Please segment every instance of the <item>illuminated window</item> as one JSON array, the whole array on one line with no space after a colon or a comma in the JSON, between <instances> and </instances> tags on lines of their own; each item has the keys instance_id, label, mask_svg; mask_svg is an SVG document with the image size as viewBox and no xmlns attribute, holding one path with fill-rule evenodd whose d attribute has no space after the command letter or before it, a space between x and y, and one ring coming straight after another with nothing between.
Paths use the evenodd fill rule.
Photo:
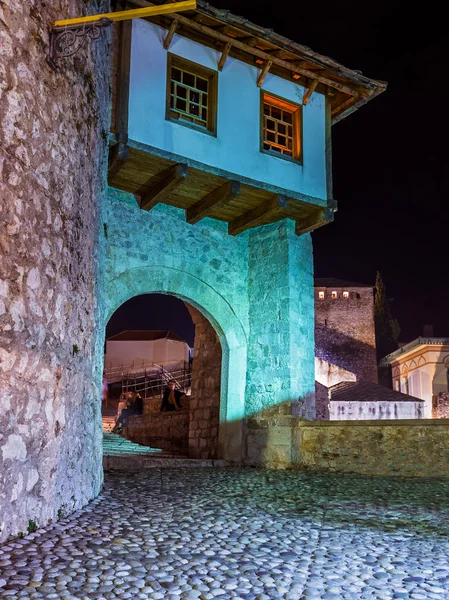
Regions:
<instances>
[{"instance_id":1,"label":"illuminated window","mask_svg":"<svg viewBox=\"0 0 449 600\"><path fill-rule=\"evenodd\" d=\"M301 107L300 106L262 92L262 100L261 151L299 161L301 157L300 128Z\"/></svg>"},{"instance_id":2,"label":"illuminated window","mask_svg":"<svg viewBox=\"0 0 449 600\"><path fill-rule=\"evenodd\" d=\"M349 293L348 291L344 291L343 294L343 298L348 299L349 297Z\"/></svg>"},{"instance_id":3,"label":"illuminated window","mask_svg":"<svg viewBox=\"0 0 449 600\"><path fill-rule=\"evenodd\" d=\"M169 53L168 60L167 119L175 120L185 125L192 125L197 128L203 129L215 134L216 126L217 72L206 68L197 64Z\"/></svg>"},{"instance_id":4,"label":"illuminated window","mask_svg":"<svg viewBox=\"0 0 449 600\"><path fill-rule=\"evenodd\" d=\"M319 298L320 300L324 300L325 297L325 293L322 291L320 291L319 294Z\"/></svg>"},{"instance_id":5,"label":"illuminated window","mask_svg":"<svg viewBox=\"0 0 449 600\"><path fill-rule=\"evenodd\" d=\"M337 296L337 291L332 291L331 295L332 299L337 299L338 295Z\"/></svg>"}]
</instances>

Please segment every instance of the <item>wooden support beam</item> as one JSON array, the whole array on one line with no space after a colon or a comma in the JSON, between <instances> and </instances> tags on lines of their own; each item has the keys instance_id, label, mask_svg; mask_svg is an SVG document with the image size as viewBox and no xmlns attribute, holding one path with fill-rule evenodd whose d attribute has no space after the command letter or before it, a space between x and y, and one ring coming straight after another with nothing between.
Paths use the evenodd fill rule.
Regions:
<instances>
[{"instance_id":1,"label":"wooden support beam","mask_svg":"<svg viewBox=\"0 0 449 600\"><path fill-rule=\"evenodd\" d=\"M170 28L166 37L164 41L164 46L165 50L169 50L170 45L174 35L178 26L178 21L177 19L173 19L172 24L171 22Z\"/></svg>"},{"instance_id":2,"label":"wooden support beam","mask_svg":"<svg viewBox=\"0 0 449 600\"><path fill-rule=\"evenodd\" d=\"M224 66L230 50L232 46L230 42L228 42L225 47L222 53L218 63L218 70L221 72Z\"/></svg>"},{"instance_id":3,"label":"wooden support beam","mask_svg":"<svg viewBox=\"0 0 449 600\"><path fill-rule=\"evenodd\" d=\"M228 226L228 231L229 235L237 235L245 230L259 226L279 219L287 216L288 202L288 198L283 195L278 195L273 198L270 198L263 202L255 208L234 219Z\"/></svg>"},{"instance_id":4,"label":"wooden support beam","mask_svg":"<svg viewBox=\"0 0 449 600\"><path fill-rule=\"evenodd\" d=\"M274 61L270 60L265 63L265 64L257 80L257 86L260 87L263 85L265 78L269 71Z\"/></svg>"},{"instance_id":5,"label":"wooden support beam","mask_svg":"<svg viewBox=\"0 0 449 600\"><path fill-rule=\"evenodd\" d=\"M170 167L163 172L161 179L151 186L149 190L146 190L144 195L141 195L140 208L149 211L160 202L163 202L169 195L188 175L188 166L185 164L177 164Z\"/></svg>"},{"instance_id":6,"label":"wooden support beam","mask_svg":"<svg viewBox=\"0 0 449 600\"><path fill-rule=\"evenodd\" d=\"M239 38L224 34L217 29L207 26L202 23L197 23L193 19L177 13L175 17L179 20L180 24L218 41L225 43L231 42L234 51L237 49L253 55L265 61L273 59L273 64L291 72L313 79L317 79L321 83L329 86L351 96L370 96L374 91L368 87L362 86L355 84L351 87L322 74L321 72L315 73L314 68L332 70L332 67L316 65L309 66L311 61L305 59L301 59L297 61L281 59L270 55L270 50L262 50L256 46L264 44L263 40L259 40L256 36L240 37ZM132 5L146 7L152 5L146 0L129 0ZM232 35L237 30L237 28L233 28Z\"/></svg>"},{"instance_id":7,"label":"wooden support beam","mask_svg":"<svg viewBox=\"0 0 449 600\"><path fill-rule=\"evenodd\" d=\"M142 18L173 13L179 11L196 10L196 0L185 0L180 2L173 2L159 6L148 6L144 8L120 11L91 15L69 19L54 21L55 28L99 22L102 19L108 19L114 21L122 21L137 18Z\"/></svg>"},{"instance_id":8,"label":"wooden support beam","mask_svg":"<svg viewBox=\"0 0 449 600\"><path fill-rule=\"evenodd\" d=\"M115 125L117 141L126 144L128 141L128 125L129 103L130 71L131 43L131 39L132 21L124 21L119 24L119 48L118 69L116 79L116 96L115 119Z\"/></svg>"},{"instance_id":9,"label":"wooden support beam","mask_svg":"<svg viewBox=\"0 0 449 600\"><path fill-rule=\"evenodd\" d=\"M245 44L251 48L252 48L259 44L260 43L257 37L248 37L246 38L238 38L238 41L241 43Z\"/></svg>"},{"instance_id":10,"label":"wooden support beam","mask_svg":"<svg viewBox=\"0 0 449 600\"><path fill-rule=\"evenodd\" d=\"M128 159L129 153L129 148L126 144L122 143L118 143L110 149L109 156L108 177L113 177L118 172Z\"/></svg>"},{"instance_id":11,"label":"wooden support beam","mask_svg":"<svg viewBox=\"0 0 449 600\"><path fill-rule=\"evenodd\" d=\"M240 194L240 183L234 180L230 180L204 197L186 210L186 219L189 224L194 224L202 219L211 215L215 209L221 208L223 206L232 198Z\"/></svg>"},{"instance_id":12,"label":"wooden support beam","mask_svg":"<svg viewBox=\"0 0 449 600\"><path fill-rule=\"evenodd\" d=\"M267 51L272 57L284 59L289 60L287 57L286 59L287 51L283 49L277 49L272 51Z\"/></svg>"},{"instance_id":13,"label":"wooden support beam","mask_svg":"<svg viewBox=\"0 0 449 600\"><path fill-rule=\"evenodd\" d=\"M351 97L341 103L334 108L332 110L332 116L333 118L345 110L353 104L357 102L358 98Z\"/></svg>"},{"instance_id":14,"label":"wooden support beam","mask_svg":"<svg viewBox=\"0 0 449 600\"><path fill-rule=\"evenodd\" d=\"M311 83L309 87L306 91L303 97L302 105L304 106L308 104L309 101L319 82L315 78Z\"/></svg>"},{"instance_id":15,"label":"wooden support beam","mask_svg":"<svg viewBox=\"0 0 449 600\"><path fill-rule=\"evenodd\" d=\"M331 222L334 220L334 213L333 209L329 208L322 208L324 209L319 209L312 214L304 219L296 221L295 230L296 235L300 235L311 232L318 228Z\"/></svg>"}]
</instances>

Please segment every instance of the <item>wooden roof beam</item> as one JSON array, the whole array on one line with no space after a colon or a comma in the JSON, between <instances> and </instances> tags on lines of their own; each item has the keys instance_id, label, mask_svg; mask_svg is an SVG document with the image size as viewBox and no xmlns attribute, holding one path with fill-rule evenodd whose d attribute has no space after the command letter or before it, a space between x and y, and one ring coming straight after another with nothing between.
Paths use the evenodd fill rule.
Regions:
<instances>
[{"instance_id":1,"label":"wooden roof beam","mask_svg":"<svg viewBox=\"0 0 449 600\"><path fill-rule=\"evenodd\" d=\"M263 67L261 72L258 77L257 82L257 86L260 87L263 85L265 78L269 71L272 65L273 61L269 60L270 61L267 61Z\"/></svg>"},{"instance_id":2,"label":"wooden roof beam","mask_svg":"<svg viewBox=\"0 0 449 600\"><path fill-rule=\"evenodd\" d=\"M255 208L248 211L231 221L228 226L228 234L234 236L248 229L256 227L264 224L271 220L272 221L287 217L288 199L285 195L278 195L273 198L270 198L263 202Z\"/></svg>"},{"instance_id":3,"label":"wooden roof beam","mask_svg":"<svg viewBox=\"0 0 449 600\"><path fill-rule=\"evenodd\" d=\"M256 46L260 43L258 39L258 38L251 36L252 37L237 38L239 42L243 43L252 48Z\"/></svg>"},{"instance_id":4,"label":"wooden roof beam","mask_svg":"<svg viewBox=\"0 0 449 600\"><path fill-rule=\"evenodd\" d=\"M317 210L311 215L303 219L296 221L295 230L296 235L300 235L314 231L314 230L331 222L334 220L334 211L331 207Z\"/></svg>"},{"instance_id":5,"label":"wooden roof beam","mask_svg":"<svg viewBox=\"0 0 449 600\"><path fill-rule=\"evenodd\" d=\"M171 42L175 33L179 23L177 19L173 19L170 26L168 33L164 41L164 46L165 50L169 50Z\"/></svg>"},{"instance_id":6,"label":"wooden roof beam","mask_svg":"<svg viewBox=\"0 0 449 600\"><path fill-rule=\"evenodd\" d=\"M352 97L345 100L334 108L332 109L331 113L333 118L345 110L353 104L356 103L359 98L355 97Z\"/></svg>"},{"instance_id":7,"label":"wooden roof beam","mask_svg":"<svg viewBox=\"0 0 449 600\"><path fill-rule=\"evenodd\" d=\"M188 166L185 164L176 164L163 171L162 176L156 183L151 184L151 177L150 180L150 188L141 195L140 208L148 211L150 210L159 203L164 201L177 186L184 181L188 174Z\"/></svg>"},{"instance_id":8,"label":"wooden roof beam","mask_svg":"<svg viewBox=\"0 0 449 600\"><path fill-rule=\"evenodd\" d=\"M212 28L196 22L178 13L176 16L180 23L211 37L226 43L231 43L234 47L256 56L266 61L272 60L273 64L307 77L315 79L324 84L338 89L343 92L352 96L357 95L358 92L345 85L313 72L307 69L297 66L292 63L279 58L273 57L267 52L255 47L260 41L255 37L247 38L234 38L224 34ZM142 3L138 2L139 6Z\"/></svg>"},{"instance_id":9,"label":"wooden roof beam","mask_svg":"<svg viewBox=\"0 0 449 600\"><path fill-rule=\"evenodd\" d=\"M217 209L222 207L231 199L240 194L240 183L234 180L230 180L220 187L214 190L186 210L186 219L189 224L194 224L206 217L210 216Z\"/></svg>"},{"instance_id":10,"label":"wooden roof beam","mask_svg":"<svg viewBox=\"0 0 449 600\"><path fill-rule=\"evenodd\" d=\"M225 43L231 42L234 47L259 57L265 61L270 60L270 50L266 51L254 46L264 45L263 40L255 36L241 37L238 38L227 35L202 23L197 23L193 19L177 13L175 18L179 20L180 24L184 25L209 37ZM295 65L292 61L288 61L272 56L274 64L287 70L312 79L318 79L319 82L329 86L352 96L360 95L369 97L373 92L372 88L373 82L366 86L357 85L357 89L344 84L320 73L316 73L307 68L311 61L299 58ZM130 3L136 6L144 7L151 6L151 3L146 0L130 0ZM329 72L330 77L333 73L333 65L328 66L323 65L324 70ZM243 30L239 30L236 26L232 25L232 29L233 35L240 31L244 34ZM223 23L222 27L227 26ZM317 65L317 68L322 68Z\"/></svg>"},{"instance_id":11,"label":"wooden roof beam","mask_svg":"<svg viewBox=\"0 0 449 600\"><path fill-rule=\"evenodd\" d=\"M223 68L227 59L229 52L231 48L231 44L229 41L224 48L218 63L218 70L221 72Z\"/></svg>"},{"instance_id":12,"label":"wooden roof beam","mask_svg":"<svg viewBox=\"0 0 449 600\"><path fill-rule=\"evenodd\" d=\"M309 87L306 91L303 97L302 105L304 106L308 104L309 101L319 82L315 78L311 83Z\"/></svg>"}]
</instances>

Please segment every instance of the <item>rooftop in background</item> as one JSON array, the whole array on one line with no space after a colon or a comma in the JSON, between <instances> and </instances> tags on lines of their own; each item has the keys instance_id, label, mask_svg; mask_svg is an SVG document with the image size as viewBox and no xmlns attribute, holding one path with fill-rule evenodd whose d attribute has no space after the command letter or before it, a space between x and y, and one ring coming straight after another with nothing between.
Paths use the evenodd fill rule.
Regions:
<instances>
[{"instance_id":1,"label":"rooftop in background","mask_svg":"<svg viewBox=\"0 0 449 600\"><path fill-rule=\"evenodd\" d=\"M106 339L109 341L154 341L164 339L186 343L186 341L182 338L170 330L125 330L120 333Z\"/></svg>"},{"instance_id":2,"label":"rooftop in background","mask_svg":"<svg viewBox=\"0 0 449 600\"><path fill-rule=\"evenodd\" d=\"M331 401L376 402L425 402L416 397L396 391L378 384L370 382L344 382L331 388Z\"/></svg>"},{"instance_id":3,"label":"rooftop in background","mask_svg":"<svg viewBox=\"0 0 449 600\"><path fill-rule=\"evenodd\" d=\"M374 288L374 285L370 284L360 283L334 278L315 278L314 283L315 288L321 287L326 288Z\"/></svg>"},{"instance_id":4,"label":"rooftop in background","mask_svg":"<svg viewBox=\"0 0 449 600\"><path fill-rule=\"evenodd\" d=\"M449 337L444 337L440 338L434 337L419 337L384 357L380 362L380 366L387 366L396 360L412 351L416 350L420 346L449 346Z\"/></svg>"}]
</instances>

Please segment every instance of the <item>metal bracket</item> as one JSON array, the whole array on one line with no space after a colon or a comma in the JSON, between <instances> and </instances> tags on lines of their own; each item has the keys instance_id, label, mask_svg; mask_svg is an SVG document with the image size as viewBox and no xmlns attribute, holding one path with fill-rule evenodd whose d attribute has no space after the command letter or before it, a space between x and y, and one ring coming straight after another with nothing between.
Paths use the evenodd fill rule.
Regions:
<instances>
[{"instance_id":1,"label":"metal bracket","mask_svg":"<svg viewBox=\"0 0 449 600\"><path fill-rule=\"evenodd\" d=\"M50 52L48 60L53 69L57 69L59 59L74 56L89 40L96 40L100 37L102 29L113 25L113 20L106 18L102 18L94 22L62 27L53 27L50 34Z\"/></svg>"}]
</instances>

